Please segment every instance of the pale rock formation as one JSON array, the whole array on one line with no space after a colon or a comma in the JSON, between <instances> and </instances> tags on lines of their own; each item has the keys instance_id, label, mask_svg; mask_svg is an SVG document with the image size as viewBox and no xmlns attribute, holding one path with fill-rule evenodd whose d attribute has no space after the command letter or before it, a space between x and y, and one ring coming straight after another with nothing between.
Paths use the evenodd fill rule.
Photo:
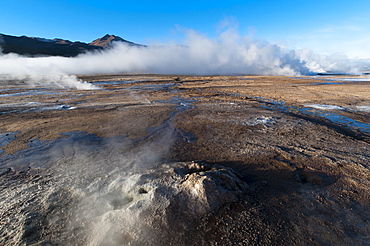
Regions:
<instances>
[{"instance_id":1,"label":"pale rock formation","mask_svg":"<svg viewBox=\"0 0 370 246\"><path fill-rule=\"evenodd\" d=\"M113 245L144 245L148 244L155 245L172 242L183 244L192 228L195 229L197 221L208 213L212 212L224 204L237 201L248 185L239 179L232 169L220 166L213 166L207 163L196 162L178 163L165 164L139 175L133 175L122 182L113 182L109 192L99 197L87 197L81 203L77 211L79 224L91 226L85 231L88 235L77 238L86 240L92 245L108 244Z\"/></svg>"}]
</instances>

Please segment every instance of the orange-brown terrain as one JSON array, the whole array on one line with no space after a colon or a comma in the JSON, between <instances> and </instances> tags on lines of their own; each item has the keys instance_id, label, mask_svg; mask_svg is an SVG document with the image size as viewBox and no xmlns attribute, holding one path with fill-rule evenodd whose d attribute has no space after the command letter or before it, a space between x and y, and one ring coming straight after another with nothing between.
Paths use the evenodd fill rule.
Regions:
<instances>
[{"instance_id":1,"label":"orange-brown terrain","mask_svg":"<svg viewBox=\"0 0 370 246\"><path fill-rule=\"evenodd\" d=\"M368 245L370 232L370 79L365 76L340 77L214 76L119 75L79 76L97 86L98 90L77 90L30 86L14 82L0 87L0 217L0 245L246 245Z\"/></svg>"}]
</instances>

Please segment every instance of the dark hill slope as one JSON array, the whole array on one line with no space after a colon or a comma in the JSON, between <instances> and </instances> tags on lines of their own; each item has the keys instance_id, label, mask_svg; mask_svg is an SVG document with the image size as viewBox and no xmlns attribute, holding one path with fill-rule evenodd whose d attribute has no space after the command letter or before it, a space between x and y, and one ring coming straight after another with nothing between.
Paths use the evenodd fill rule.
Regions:
<instances>
[{"instance_id":1,"label":"dark hill slope","mask_svg":"<svg viewBox=\"0 0 370 246\"><path fill-rule=\"evenodd\" d=\"M13 53L30 56L56 56L73 57L85 52L89 51L93 51L106 49L111 47L113 42L123 42L127 43L131 45L139 45L134 43L127 41L117 36L107 34L103 37L96 40L89 44L81 42L72 42L68 40L58 39L47 39L23 36L19 37L1 34L0 35L0 44L3 54Z\"/></svg>"}]
</instances>

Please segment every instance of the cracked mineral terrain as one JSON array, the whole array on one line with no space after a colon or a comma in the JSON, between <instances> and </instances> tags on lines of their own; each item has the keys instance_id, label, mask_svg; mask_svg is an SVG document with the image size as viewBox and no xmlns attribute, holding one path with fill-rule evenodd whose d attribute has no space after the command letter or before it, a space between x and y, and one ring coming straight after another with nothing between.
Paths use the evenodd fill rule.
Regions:
<instances>
[{"instance_id":1,"label":"cracked mineral terrain","mask_svg":"<svg viewBox=\"0 0 370 246\"><path fill-rule=\"evenodd\" d=\"M95 86L96 90L81 90L27 85L18 80L0 85L0 245L370 245L370 78L365 76L313 76L307 77L249 76L184 76L111 74L103 75L79 76Z\"/></svg>"}]
</instances>

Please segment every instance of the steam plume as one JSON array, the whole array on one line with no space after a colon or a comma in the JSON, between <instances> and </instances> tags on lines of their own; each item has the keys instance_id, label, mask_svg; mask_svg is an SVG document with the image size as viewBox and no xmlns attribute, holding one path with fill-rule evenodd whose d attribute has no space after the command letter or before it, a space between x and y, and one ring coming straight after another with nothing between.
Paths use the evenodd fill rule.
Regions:
<instances>
[{"instance_id":1,"label":"steam plume","mask_svg":"<svg viewBox=\"0 0 370 246\"><path fill-rule=\"evenodd\" d=\"M29 58L11 54L0 56L0 75L3 75L1 80L13 78L23 80L32 84L50 84L62 87L74 87L80 89L94 89L91 85L82 82L70 74L122 73L156 73L160 74L219 75L251 74L270 75L305 75L320 72L330 71L355 72L366 70L370 67L369 61L350 60L340 56L323 56L316 54L310 50L288 50L278 45L262 40L255 40L248 36L240 36L235 30L229 29L213 40L191 30L188 32L183 45L173 45L138 47L128 45L121 43L116 43L113 49L104 51L84 54L75 58L55 57L47 57Z\"/></svg>"},{"instance_id":2,"label":"steam plume","mask_svg":"<svg viewBox=\"0 0 370 246\"><path fill-rule=\"evenodd\" d=\"M49 85L54 87L65 88L88 89L96 89L98 88L88 83L82 81L78 79L75 75L71 75L65 72L59 67L53 64L54 63L45 62L45 57L32 58L24 57L14 54L9 54L0 56L0 82L18 81L22 81L28 84L35 85L40 85L45 86ZM54 57L54 59L60 59L60 57Z\"/></svg>"}]
</instances>

